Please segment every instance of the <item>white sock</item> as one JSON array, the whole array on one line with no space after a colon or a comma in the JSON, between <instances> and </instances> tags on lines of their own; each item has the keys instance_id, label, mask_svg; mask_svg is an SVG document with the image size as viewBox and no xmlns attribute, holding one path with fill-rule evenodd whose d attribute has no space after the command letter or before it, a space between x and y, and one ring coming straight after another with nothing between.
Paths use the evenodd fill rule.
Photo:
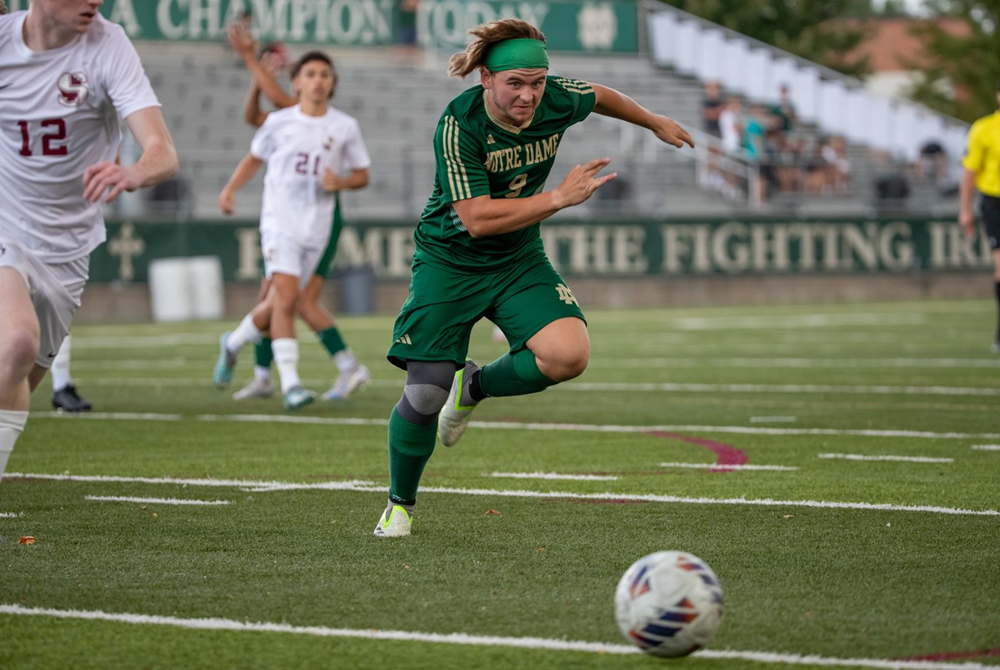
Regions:
<instances>
[{"instance_id":1,"label":"white sock","mask_svg":"<svg viewBox=\"0 0 1000 670\"><path fill-rule=\"evenodd\" d=\"M282 393L287 393L290 389L302 385L297 370L297 366L299 358L298 343L295 338L281 338L272 340L272 350L274 354L274 360L279 374Z\"/></svg>"},{"instance_id":2,"label":"white sock","mask_svg":"<svg viewBox=\"0 0 1000 670\"><path fill-rule=\"evenodd\" d=\"M72 383L70 371L71 347L71 338L68 334L63 341L50 369L52 380L52 391L56 393Z\"/></svg>"},{"instance_id":3,"label":"white sock","mask_svg":"<svg viewBox=\"0 0 1000 670\"><path fill-rule=\"evenodd\" d=\"M227 350L231 353L238 353L242 347L249 343L257 341L262 335L261 331L254 325L252 314L247 314L238 326L231 332L226 341L225 345Z\"/></svg>"},{"instance_id":4,"label":"white sock","mask_svg":"<svg viewBox=\"0 0 1000 670\"><path fill-rule=\"evenodd\" d=\"M271 371L270 367L265 367L254 365L254 374L255 380L259 381L270 382L271 380Z\"/></svg>"},{"instance_id":5,"label":"white sock","mask_svg":"<svg viewBox=\"0 0 1000 670\"><path fill-rule=\"evenodd\" d=\"M5 470L8 459L18 438L22 432L26 423L28 416L28 412L24 411L4 410L0 409L0 480Z\"/></svg>"},{"instance_id":6,"label":"white sock","mask_svg":"<svg viewBox=\"0 0 1000 670\"><path fill-rule=\"evenodd\" d=\"M352 372L358 368L359 364L357 359L353 352L349 349L343 349L334 354L333 358L338 370L342 373L347 373Z\"/></svg>"}]
</instances>

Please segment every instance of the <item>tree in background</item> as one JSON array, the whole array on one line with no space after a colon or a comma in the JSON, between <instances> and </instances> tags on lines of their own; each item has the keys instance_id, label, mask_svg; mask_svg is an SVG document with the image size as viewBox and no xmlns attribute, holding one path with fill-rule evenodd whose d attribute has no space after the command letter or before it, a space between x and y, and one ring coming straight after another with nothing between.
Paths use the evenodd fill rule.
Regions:
<instances>
[{"instance_id":1,"label":"tree in background","mask_svg":"<svg viewBox=\"0 0 1000 670\"><path fill-rule=\"evenodd\" d=\"M845 17L859 19L873 16L874 12L867 0L824 0L820 2L811 2L804 0L743 0L738 3L727 0L662 0L667 4L760 41L848 75L860 77L869 71L866 57L844 62L842 55L854 50L868 34L862 21L844 21Z\"/></svg>"},{"instance_id":2,"label":"tree in background","mask_svg":"<svg viewBox=\"0 0 1000 670\"><path fill-rule=\"evenodd\" d=\"M967 24L966 34L958 35L947 32L932 22L917 26L912 29L913 34L925 40L927 54L932 56L932 65L922 67L925 79L914 88L911 98L947 114L970 122L997 109L996 88L1000 75L1000 0L938 0L929 7L936 17L952 17Z\"/></svg>"}]
</instances>

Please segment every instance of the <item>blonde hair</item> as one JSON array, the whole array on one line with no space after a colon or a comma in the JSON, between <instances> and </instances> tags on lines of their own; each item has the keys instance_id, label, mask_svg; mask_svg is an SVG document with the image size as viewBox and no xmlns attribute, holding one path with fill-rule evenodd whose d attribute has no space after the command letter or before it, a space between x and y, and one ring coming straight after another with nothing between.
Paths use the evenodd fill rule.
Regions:
<instances>
[{"instance_id":1,"label":"blonde hair","mask_svg":"<svg viewBox=\"0 0 1000 670\"><path fill-rule=\"evenodd\" d=\"M490 47L496 43L512 39L533 39L545 42L545 37L541 31L525 21L518 19L502 19L486 24L478 25L468 31L472 35L478 38L470 43L463 52L456 53L449 59L448 76L463 78L485 64L486 55Z\"/></svg>"}]
</instances>

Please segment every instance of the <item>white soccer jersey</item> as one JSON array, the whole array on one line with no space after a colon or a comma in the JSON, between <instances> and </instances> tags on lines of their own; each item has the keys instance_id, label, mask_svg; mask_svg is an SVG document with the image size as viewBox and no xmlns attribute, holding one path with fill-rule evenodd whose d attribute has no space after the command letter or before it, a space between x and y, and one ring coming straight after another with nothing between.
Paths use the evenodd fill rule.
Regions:
<instances>
[{"instance_id":1,"label":"white soccer jersey","mask_svg":"<svg viewBox=\"0 0 1000 670\"><path fill-rule=\"evenodd\" d=\"M46 263L64 263L86 256L106 239L102 205L90 203L83 198L83 175L86 168L103 160L115 161L121 136L119 120L145 108L159 105L135 50L121 27L97 15L88 31L62 47L36 53L25 45L22 31L27 12L23 11L0 17L0 181L0 232L14 238Z\"/></svg>"},{"instance_id":2,"label":"white soccer jersey","mask_svg":"<svg viewBox=\"0 0 1000 670\"><path fill-rule=\"evenodd\" d=\"M251 154L267 163L259 228L292 238L305 247L325 247L329 239L336 194L325 192L322 187L323 174L327 168L338 176L356 169L367 169L371 162L357 122L354 118L332 107L321 117L306 116L298 105L271 113L252 139Z\"/></svg>"}]
</instances>

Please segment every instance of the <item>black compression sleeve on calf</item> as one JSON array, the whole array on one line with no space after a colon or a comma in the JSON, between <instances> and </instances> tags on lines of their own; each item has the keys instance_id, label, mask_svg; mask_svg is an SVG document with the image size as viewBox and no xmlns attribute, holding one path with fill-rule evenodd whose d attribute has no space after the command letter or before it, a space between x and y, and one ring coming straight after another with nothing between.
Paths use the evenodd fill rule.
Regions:
<instances>
[{"instance_id":1,"label":"black compression sleeve on calf","mask_svg":"<svg viewBox=\"0 0 1000 670\"><path fill-rule=\"evenodd\" d=\"M395 409L403 419L418 425L428 425L435 422L437 415L447 400L455 374L455 365L450 362L432 362L411 361L407 362L407 378L402 396Z\"/></svg>"}]
</instances>

